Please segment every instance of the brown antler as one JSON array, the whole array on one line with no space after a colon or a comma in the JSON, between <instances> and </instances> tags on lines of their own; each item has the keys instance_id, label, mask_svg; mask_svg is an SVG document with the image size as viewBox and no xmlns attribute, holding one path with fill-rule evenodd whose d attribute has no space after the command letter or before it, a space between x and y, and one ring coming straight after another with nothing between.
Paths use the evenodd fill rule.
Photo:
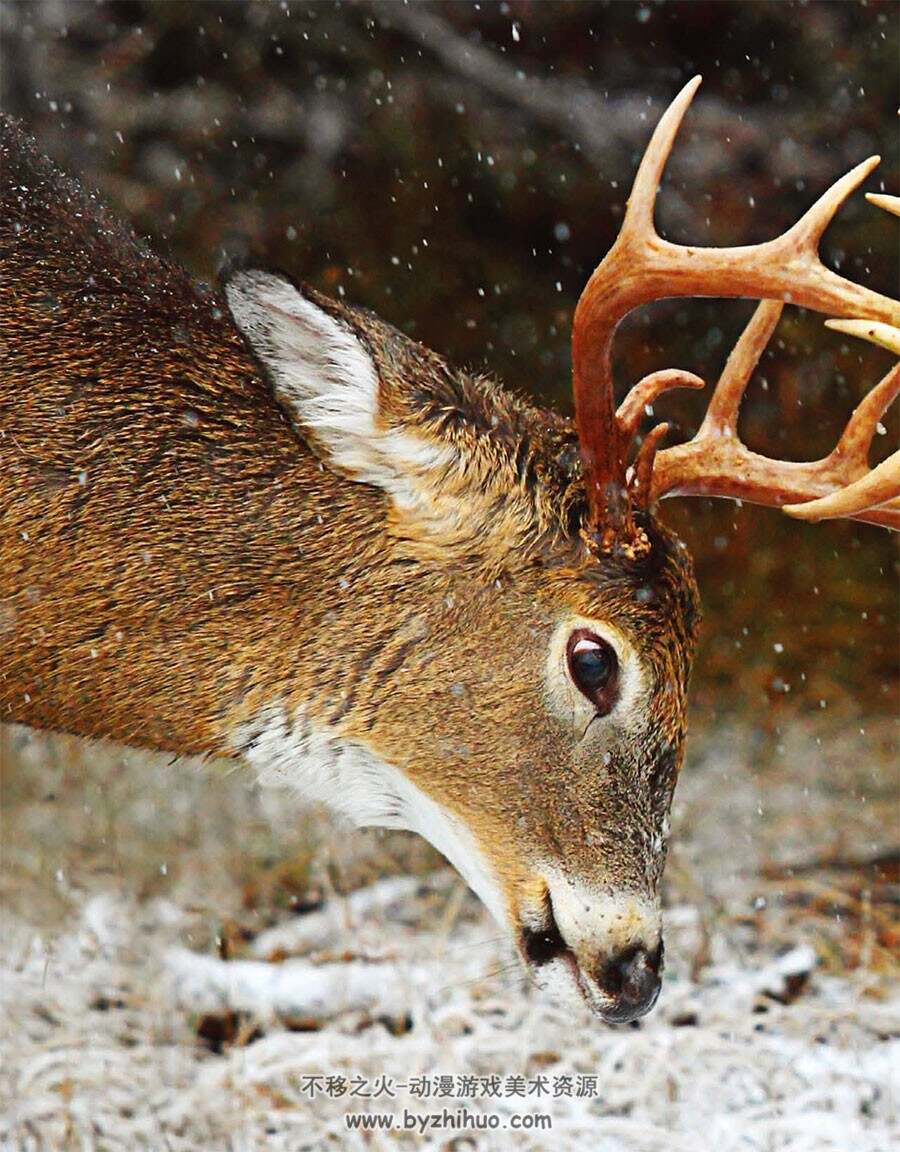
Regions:
<instances>
[{"instance_id":1,"label":"brown antler","mask_svg":"<svg viewBox=\"0 0 900 1152\"><path fill-rule=\"evenodd\" d=\"M757 359L778 319L772 305L760 310L742 339L740 357L726 369L694 452L685 451L689 445L657 453L661 433L656 433L635 463L632 494L626 483L626 459L633 430L644 406L663 389L686 384L696 386L696 377L681 372L657 373L640 382L615 413L611 361L612 340L618 324L631 310L649 301L676 296L745 297L791 303L852 319L900 326L900 304L829 271L816 254L820 238L840 205L877 165L877 156L863 162L834 184L791 229L775 240L752 246L712 249L673 244L658 236L653 221L656 192L679 126L700 82L699 76L686 85L659 122L639 168L618 239L590 279L578 303L573 324L573 390L589 512L589 536L599 548L644 546L632 518L633 497L701 491L753 499L752 490L767 503L786 503L833 490L835 468L810 489L763 493L762 475L754 475L754 480L725 474L725 467L745 466L750 455L723 454L715 483L704 477L701 455L735 437L732 420L715 439L712 431L733 408L734 418L745 384L735 384L755 347ZM766 461L770 479L774 462Z\"/></svg>"},{"instance_id":2,"label":"brown antler","mask_svg":"<svg viewBox=\"0 0 900 1152\"><path fill-rule=\"evenodd\" d=\"M791 515L809 520L844 516L900 529L900 451L870 472L867 457L879 420L900 391L900 365L894 367L855 409L835 449L822 460L799 463L772 460L751 451L738 439L737 424L739 406L750 377L777 324L783 307L780 302L766 301L760 304L729 358L714 393L701 427L691 442L657 452L649 496L655 500L667 495L699 495L724 496L772 506L782 506Z\"/></svg>"}]
</instances>

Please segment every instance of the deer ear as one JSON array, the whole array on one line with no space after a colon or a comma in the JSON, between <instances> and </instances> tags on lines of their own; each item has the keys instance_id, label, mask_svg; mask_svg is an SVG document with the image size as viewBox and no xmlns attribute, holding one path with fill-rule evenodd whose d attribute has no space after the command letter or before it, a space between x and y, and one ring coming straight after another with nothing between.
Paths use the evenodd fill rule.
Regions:
<instances>
[{"instance_id":1,"label":"deer ear","mask_svg":"<svg viewBox=\"0 0 900 1152\"><path fill-rule=\"evenodd\" d=\"M379 419L379 381L376 363L350 325L325 308L307 292L277 274L254 270L237 272L225 283L225 293L234 321L267 374L276 396L302 434L309 434L329 465L353 478L385 485L384 432Z\"/></svg>"},{"instance_id":2,"label":"deer ear","mask_svg":"<svg viewBox=\"0 0 900 1152\"><path fill-rule=\"evenodd\" d=\"M488 537L498 540L497 555L531 526L535 503L521 461L531 459L531 445L548 441L548 415L528 408L484 381L451 371L441 359L372 315L331 300L280 275L261 271L240 271L225 282L224 291L235 322L299 435L315 450L329 468L354 480L377 486L391 497L393 534L426 547L439 540L441 548L456 543L471 548L474 540L485 550ZM552 446L550 459L561 454Z\"/></svg>"}]
</instances>

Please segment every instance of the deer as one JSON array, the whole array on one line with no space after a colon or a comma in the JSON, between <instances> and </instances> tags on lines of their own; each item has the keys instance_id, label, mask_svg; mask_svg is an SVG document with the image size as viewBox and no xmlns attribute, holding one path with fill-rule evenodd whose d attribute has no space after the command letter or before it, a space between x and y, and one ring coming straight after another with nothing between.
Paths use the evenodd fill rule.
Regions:
<instances>
[{"instance_id":1,"label":"deer","mask_svg":"<svg viewBox=\"0 0 900 1152\"><path fill-rule=\"evenodd\" d=\"M701 614L688 550L658 516L662 498L712 496L769 506L806 521L847 518L900 529L900 452L873 468L867 462L876 426L900 389L900 365L865 395L827 458L803 463L767 459L742 444L737 425L742 396L786 303L826 314L830 327L900 352L900 304L826 268L817 254L821 235L843 202L872 173L877 157L855 166L779 238L747 247L699 248L663 240L653 222L658 186L700 77L689 82L658 121L637 172L618 239L584 286L571 325L574 419L541 409L482 376L459 370L371 313L265 268L236 268L213 290L151 251L76 181L60 173L12 121L3 120L0 442L0 720L165 752L242 760L263 783L295 789L353 823L417 831L445 856L497 920L538 990L611 1023L631 1022L652 1009L660 990L664 957L660 895L673 793L684 758L687 691ZM749 298L759 303L718 380L697 435L665 448L665 422L639 437L642 420L665 391L704 384L690 371L670 368L639 379L615 405L612 344L620 320L641 305L667 297ZM900 215L900 199L875 192L871 203Z\"/></svg>"}]
</instances>

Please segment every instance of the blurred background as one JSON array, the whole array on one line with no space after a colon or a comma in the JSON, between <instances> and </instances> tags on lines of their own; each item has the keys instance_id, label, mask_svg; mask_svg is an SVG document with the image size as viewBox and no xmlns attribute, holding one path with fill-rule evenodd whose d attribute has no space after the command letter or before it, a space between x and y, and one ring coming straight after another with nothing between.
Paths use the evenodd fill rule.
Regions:
<instances>
[{"instance_id":1,"label":"blurred background","mask_svg":"<svg viewBox=\"0 0 900 1152\"><path fill-rule=\"evenodd\" d=\"M571 412L569 334L578 293L616 235L636 165L657 117L684 82L699 71L705 80L676 144L657 208L659 230L673 240L716 245L761 241L786 230L835 178L875 151L884 158L867 189L898 192L898 5L888 2L637 3L539 0L481 3L0 0L0 106L22 119L46 152L95 190L155 246L210 282L232 258L270 264L376 312L456 362L489 372L541 403ZM890 1094L858 1061L897 1028L869 1017L897 975L897 544L885 530L848 523L804 525L773 511L707 500L671 501L663 509L694 552L706 614L693 689L688 765L676 795L668 879L667 995L648 1024L648 1049L630 1032L638 1075L621 1058L620 1034L581 1028L579 1056L568 1019L525 999L515 964L473 977L467 963L494 963L491 950L456 952L445 941L485 937L483 913L461 893L415 912L408 901L371 941L345 930L342 955L432 954L494 1029L484 1047L485 1068L604 1066L611 1113L660 1138L626 1147L669 1148L675 1129L707 1143L721 1100L725 1035L743 1097L725 1106L741 1119L740 1147L777 1148L764 1111L826 1093L817 1142L790 1148L885 1148L866 1126L881 1123ZM167 1089L166 1147L200 1149L252 1122L265 1148L292 1092L295 1141L310 1131L308 1102L285 1083L317 1050L301 1042L261 1087L250 1071L260 1020L241 1011L172 1013L172 993L152 989L171 940L225 959L245 955L259 931L391 872L421 874L441 865L427 845L403 834L339 834L284 793L262 792L239 773L166 766L146 755L0 729L4 822L0 896L11 916L4 934L5 1016L17 1039L0 1087L22 1125L54 1121L63 1146L103 1115L131 1152L147 1098ZM855 404L891 365L887 354L825 331L821 318L789 308L747 394L740 429L751 447L782 459L812 459L829 451ZM679 365L714 381L753 306L745 302L665 301L629 318L616 342L618 390L658 367ZM824 236L824 262L882 292L898 294L897 224L855 195ZM801 942L844 991L800 1002L809 968L785 1000L745 1003L727 991L736 971L755 967ZM422 1067L438 1066L469 1041L432 1007L415 1021ZM707 395L677 392L658 404L680 439L697 430ZM196 1046L236 1050L222 1089L204 1092ZM802 1061L764 1038L759 1013L773 1012L805 1048ZM843 1095L826 1098L834 1051L848 1043ZM897 446L897 412L889 413L876 440L876 459ZM350 1036L349 1067L363 1067L355 1017L336 1024ZM663 1047L667 1027L694 1028L694 1041ZM373 1063L409 1071L410 1047ZM664 1052L665 1086L647 1077ZM477 1026L465 1067L482 1058ZM808 1070L809 1084L787 1078L786 1067ZM114 1061L84 1063L108 1044ZM849 1127L830 1119L845 1100ZM530 1011L524 1032L507 1021ZM683 1011L677 991L700 998Z\"/></svg>"},{"instance_id":2,"label":"blurred background","mask_svg":"<svg viewBox=\"0 0 900 1152\"><path fill-rule=\"evenodd\" d=\"M672 239L712 245L754 242L782 232L839 175L873 151L884 157L868 188L897 191L898 8L893 3L624 3L511 0L507 3L272 3L46 0L2 5L2 105L24 121L48 153L94 188L155 245L210 281L231 258L259 260L366 306L458 363L486 370L542 402L570 412L569 331L575 302L590 272L614 239L640 152L659 113L685 80L699 71L705 80L676 146L659 204L659 227ZM894 713L898 629L894 542L881 530L845 524L804 527L768 510L694 500L665 506L696 556L707 615L694 699L703 713L748 709L766 726L788 712ZM889 356L823 331L820 318L789 311L747 397L741 427L751 446L780 458L810 459L830 449L853 405L890 365ZM669 301L631 317L618 340L619 389L656 367L678 364L714 381L752 306L741 302ZM897 227L856 194L824 237L825 262L883 292L897 292ZM689 393L662 402L678 437L694 432L706 395ZM894 412L876 449L885 454L898 436Z\"/></svg>"}]
</instances>

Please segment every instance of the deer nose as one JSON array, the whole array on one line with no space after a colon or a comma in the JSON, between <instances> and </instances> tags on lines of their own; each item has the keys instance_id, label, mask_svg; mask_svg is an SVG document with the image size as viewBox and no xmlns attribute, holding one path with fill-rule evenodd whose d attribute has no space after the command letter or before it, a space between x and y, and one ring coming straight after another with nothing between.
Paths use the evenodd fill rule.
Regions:
<instances>
[{"instance_id":1,"label":"deer nose","mask_svg":"<svg viewBox=\"0 0 900 1152\"><path fill-rule=\"evenodd\" d=\"M605 995L613 1002L603 1013L610 1022L627 1023L649 1012L655 1003L660 991L663 954L663 946L661 941L657 948L651 951L641 945L634 945L612 956L599 964L595 973L595 980Z\"/></svg>"}]
</instances>

